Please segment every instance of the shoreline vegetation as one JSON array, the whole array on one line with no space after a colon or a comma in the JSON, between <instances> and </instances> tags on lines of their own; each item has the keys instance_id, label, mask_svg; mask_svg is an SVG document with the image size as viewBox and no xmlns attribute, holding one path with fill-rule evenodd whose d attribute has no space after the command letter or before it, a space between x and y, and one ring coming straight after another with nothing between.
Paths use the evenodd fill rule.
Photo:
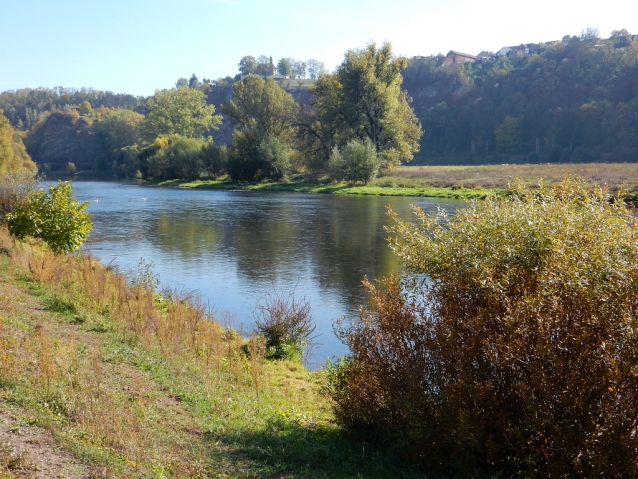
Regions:
<instances>
[{"instance_id":1,"label":"shoreline vegetation","mask_svg":"<svg viewBox=\"0 0 638 479\"><path fill-rule=\"evenodd\" d=\"M566 176L580 176L586 187L605 186L614 192L623 189L625 197L635 197L638 192L638 164L628 163L583 163L581 164L535 164L471 166L402 166L397 168L389 175L372 180L366 185L352 185L345 183L331 183L327 177L309 177L302 175L293 175L286 181L275 182L243 183L233 182L227 179L209 180L177 180L151 181L147 183L163 186L198 189L288 192L357 195L426 197L464 200L473 199L482 199L491 194L499 196L506 193L509 185L514 178L520 178L529 185L538 185L542 181L549 185L561 183Z\"/></svg>"},{"instance_id":2,"label":"shoreline vegetation","mask_svg":"<svg viewBox=\"0 0 638 479\"><path fill-rule=\"evenodd\" d=\"M5 226L0 228L0 417L10 425L9 436L18 435L28 441L37 437L36 445L25 451L10 436L0 450L0 473L7 478L31 477L32 471L56 468L50 459L55 451L67 466L99 478L195 477L423 477L415 471L365 442L349 439L334 422L330 399L322 393L325 371L310 372L296 360L266 360L254 334L246 336L223 326L224 318L214 318L196 298L173 292L159 296L150 282L132 285L126 274L87 255L56 255L39 240L11 238Z\"/></svg>"}]
</instances>

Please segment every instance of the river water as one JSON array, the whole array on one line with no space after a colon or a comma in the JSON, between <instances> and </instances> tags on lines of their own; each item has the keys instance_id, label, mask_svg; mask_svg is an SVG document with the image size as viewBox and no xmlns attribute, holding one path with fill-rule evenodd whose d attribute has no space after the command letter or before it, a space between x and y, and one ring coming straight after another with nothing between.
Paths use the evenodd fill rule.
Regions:
<instances>
[{"instance_id":1,"label":"river water","mask_svg":"<svg viewBox=\"0 0 638 479\"><path fill-rule=\"evenodd\" d=\"M379 278L399 270L400 266L389 248L384 227L390 223L385 209L389 205L404 218L410 218L410 204L414 203L431 212L439 207L452 212L462 203L423 198L386 197L189 190L104 181L73 181L74 193L79 200L88 200L94 228L85 248L104 263L116 262L123 270L135 269L141 258L153 263L161 284L189 291L197 291L219 316L224 312L234 320L235 328L242 324L247 331L254 322L253 312L258 301L263 301L266 293L295 291L296 298L305 296L310 302L318 336L306 364L315 369L329 357L345 354L346 349L333 334L332 323L339 317L353 318L367 301L361 282L364 277Z\"/></svg>"}]
</instances>

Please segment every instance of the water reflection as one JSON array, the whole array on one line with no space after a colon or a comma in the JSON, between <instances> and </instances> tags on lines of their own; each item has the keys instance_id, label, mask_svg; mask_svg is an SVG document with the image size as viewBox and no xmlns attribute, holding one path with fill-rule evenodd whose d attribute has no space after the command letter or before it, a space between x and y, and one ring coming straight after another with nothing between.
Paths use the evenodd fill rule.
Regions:
<instances>
[{"instance_id":1,"label":"water reflection","mask_svg":"<svg viewBox=\"0 0 638 479\"><path fill-rule=\"evenodd\" d=\"M222 309L236 315L237 321L250 325L255 303L274 287L285 290L297 287L297 294L310 298L321 345L314 353L309 366L323 363L328 356L342 354L345 350L332 334L332 320L341 316L352 317L366 300L361 281L366 274L371 279L398 271L399 265L388 247L383 226L387 224L386 206L391 205L401 216L409 217L410 203L415 203L427 210L434 210L438 205L452 212L460 203L422 199L237 192L189 191L112 182L82 181L74 183L74 192L79 199L100 199L90 203L89 210L93 214L94 229L88 249L105 263L115 260L123 269L133 268L141 257L154 262L162 283L191 290L199 290L205 299L218 310Z\"/></svg>"}]
</instances>

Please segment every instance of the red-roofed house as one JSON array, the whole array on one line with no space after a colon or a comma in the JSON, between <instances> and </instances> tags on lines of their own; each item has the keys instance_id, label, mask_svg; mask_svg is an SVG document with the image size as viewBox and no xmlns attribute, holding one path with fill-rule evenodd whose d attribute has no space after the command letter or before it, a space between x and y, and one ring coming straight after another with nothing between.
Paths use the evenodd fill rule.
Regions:
<instances>
[{"instance_id":1,"label":"red-roofed house","mask_svg":"<svg viewBox=\"0 0 638 479\"><path fill-rule=\"evenodd\" d=\"M466 63L472 63L476 61L476 56L455 51L450 51L446 56L444 61L443 66L447 66L460 65Z\"/></svg>"}]
</instances>

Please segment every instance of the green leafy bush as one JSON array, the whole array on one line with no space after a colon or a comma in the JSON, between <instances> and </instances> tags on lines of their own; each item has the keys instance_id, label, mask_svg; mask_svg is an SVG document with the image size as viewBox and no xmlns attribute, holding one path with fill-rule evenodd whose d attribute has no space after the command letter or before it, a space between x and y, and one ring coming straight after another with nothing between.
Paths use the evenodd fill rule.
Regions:
<instances>
[{"instance_id":1,"label":"green leafy bush","mask_svg":"<svg viewBox=\"0 0 638 479\"><path fill-rule=\"evenodd\" d=\"M88 206L88 202L80 203L73 196L71 182L61 182L57 185L49 184L48 193L42 189L32 192L25 202L17 206L13 212L7 215L7 223L12 234L21 238L28 236L44 240L56 254L64 253L77 250L83 245L92 227L90 214L84 210Z\"/></svg>"},{"instance_id":2,"label":"green leafy bush","mask_svg":"<svg viewBox=\"0 0 638 479\"><path fill-rule=\"evenodd\" d=\"M259 145L257 151L263 166L264 176L269 179L276 181L280 180L289 172L291 167L290 158L290 148L280 141L273 135L266 135Z\"/></svg>"},{"instance_id":3,"label":"green leafy bush","mask_svg":"<svg viewBox=\"0 0 638 479\"><path fill-rule=\"evenodd\" d=\"M354 139L340 149L335 146L332 152L329 162L329 172L331 177L336 180L341 181L345 180L352 184L359 182L366 184L370 180L376 177L380 167L381 162L374 145L370 140L366 139L365 143Z\"/></svg>"},{"instance_id":4,"label":"green leafy bush","mask_svg":"<svg viewBox=\"0 0 638 479\"><path fill-rule=\"evenodd\" d=\"M152 156L148 160L148 172L149 176L159 179L181 179L194 180L199 178L204 170L204 166L202 158L202 150L207 143L203 138L188 138L177 135L172 135L165 139L169 142L165 148L161 148Z\"/></svg>"},{"instance_id":5,"label":"green leafy bush","mask_svg":"<svg viewBox=\"0 0 638 479\"><path fill-rule=\"evenodd\" d=\"M372 295L371 310L363 311L359 319L336 329L352 353L339 364L331 367L329 388L338 422L352 431L379 439L434 471L453 477L637 477L638 469L638 223L629 210L602 190L586 191L579 182L565 181L559 188L532 190L517 185L510 196L471 203L451 218L443 212L428 215L416 206L414 224L395 219L393 247L406 266L407 276L383 280L380 285L366 284Z\"/></svg>"},{"instance_id":6,"label":"green leafy bush","mask_svg":"<svg viewBox=\"0 0 638 479\"><path fill-rule=\"evenodd\" d=\"M232 143L228 149L227 167L229 176L233 181L259 181L265 179L276 181L281 179L290 171L290 148L274 136L264 133L255 128L234 132Z\"/></svg>"}]
</instances>

